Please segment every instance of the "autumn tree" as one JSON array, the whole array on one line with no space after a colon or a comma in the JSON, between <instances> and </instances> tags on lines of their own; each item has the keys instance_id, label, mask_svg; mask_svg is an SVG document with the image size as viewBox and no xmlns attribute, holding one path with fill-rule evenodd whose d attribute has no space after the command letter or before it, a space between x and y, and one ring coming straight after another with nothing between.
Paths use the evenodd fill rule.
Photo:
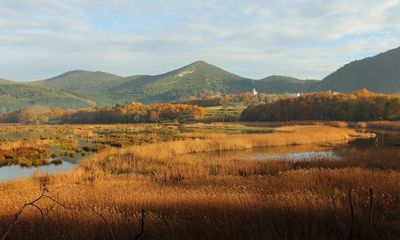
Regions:
<instances>
[{"instance_id":1,"label":"autumn tree","mask_svg":"<svg viewBox=\"0 0 400 240\"><path fill-rule=\"evenodd\" d=\"M363 88L362 90L348 94L338 94L329 92L323 93L304 94L299 97L292 97L275 101L265 104L261 104L250 106L242 112L241 119L248 121L279 121L302 120L332 120L355 121L388 120L396 120L400 119L400 96L394 95L375 94L370 92Z\"/></svg>"}]
</instances>

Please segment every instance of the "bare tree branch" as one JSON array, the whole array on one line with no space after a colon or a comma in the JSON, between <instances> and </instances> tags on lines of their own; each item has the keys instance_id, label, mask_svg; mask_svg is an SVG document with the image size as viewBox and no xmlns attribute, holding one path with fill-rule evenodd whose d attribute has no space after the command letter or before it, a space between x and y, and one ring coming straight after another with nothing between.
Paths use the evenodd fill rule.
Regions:
<instances>
[{"instance_id":1,"label":"bare tree branch","mask_svg":"<svg viewBox=\"0 0 400 240\"><path fill-rule=\"evenodd\" d=\"M39 212L42 219L45 219L45 215L43 209L38 206L37 203L44 199L48 199L54 203L54 205L50 208L52 208L57 205L59 205L64 208L66 208L66 206L54 198L45 193L49 192L45 184L40 184L41 193L37 198L30 202L26 203L19 208L14 217L14 221L10 224L5 233L1 238L1 240L6 240L9 235L14 227L19 223L22 213L29 207L31 207L35 209Z\"/></svg>"},{"instance_id":2,"label":"bare tree branch","mask_svg":"<svg viewBox=\"0 0 400 240\"><path fill-rule=\"evenodd\" d=\"M13 229L20 221L21 216L25 211L29 207L36 209L39 213L42 219L42 220L46 219L49 212L55 208L53 207L60 206L65 209L70 210L75 210L62 203L56 198L52 196L47 194L49 191L46 186L46 184L40 184L41 194L35 199L30 202L28 202L21 206L15 214L13 222L8 226L7 230L1 238L0 240L6 240L9 235ZM112 240L117 240L117 239L109 223L103 214L102 214L93 207L90 207L95 215L99 216L106 225ZM141 221L140 232L134 236L133 240L138 240L143 236L145 227L145 209L141 209ZM48 208L41 208L38 203L45 199L50 200L53 204Z\"/></svg>"}]
</instances>

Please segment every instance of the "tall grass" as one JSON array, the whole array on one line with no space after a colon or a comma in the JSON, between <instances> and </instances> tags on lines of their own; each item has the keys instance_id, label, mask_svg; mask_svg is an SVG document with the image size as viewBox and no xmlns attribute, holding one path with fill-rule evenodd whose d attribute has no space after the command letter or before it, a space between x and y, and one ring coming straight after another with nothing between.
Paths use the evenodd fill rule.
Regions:
<instances>
[{"instance_id":1,"label":"tall grass","mask_svg":"<svg viewBox=\"0 0 400 240\"><path fill-rule=\"evenodd\" d=\"M398 158L394 155L371 155L374 159L368 159L368 154L360 158L344 159L335 164L330 160L313 161L298 163L287 161L261 161L220 158L209 159L199 152L208 152L290 144L324 144L346 141L357 132L347 129L322 126L282 127L277 132L266 135L192 135L194 139L145 145L116 150L108 149L83 161L77 169L68 173L51 176L36 174L33 178L15 181L0 185L0 236L12 220L14 214L21 205L39 194L39 183L46 181L51 194L57 197L68 209L56 206L46 213L47 218L42 219L35 209L27 212L20 223L12 232L9 239L111 239L106 224L99 216L93 213L93 208L103 215L118 239L131 239L139 231L140 209L146 209L144 239L349 239L351 229L354 239L394 239L399 236L400 212L399 203L400 173L395 167ZM352 192L354 209L354 228L350 229L350 216L348 194L350 188ZM372 226L369 226L369 188L374 190ZM41 208L51 207L51 202L41 202ZM388 158L379 167L372 163Z\"/></svg>"},{"instance_id":2,"label":"tall grass","mask_svg":"<svg viewBox=\"0 0 400 240\"><path fill-rule=\"evenodd\" d=\"M277 128L275 133L267 134L253 134L249 135L243 134L232 135L224 134L212 134L194 135L200 139L190 140L165 142L142 146L129 148L128 151L142 158L167 157L172 157L176 155L203 152L210 152L249 149L259 147L286 146L291 145L320 144L334 143L336 142L343 143L348 141L351 137L356 135L356 131L349 129L340 129L327 126L294 126L292 127L283 127Z\"/></svg>"},{"instance_id":3,"label":"tall grass","mask_svg":"<svg viewBox=\"0 0 400 240\"><path fill-rule=\"evenodd\" d=\"M182 175L191 175L191 177L206 177L214 174L213 171L224 171L219 168L210 169L210 167L202 168L201 162L195 153L216 152L251 149L261 147L286 146L290 145L321 144L344 143L356 135L356 131L344 128L335 128L327 126L295 126L277 128L275 133L267 134L253 134L249 135L241 134L234 135L220 134L192 134L196 139L176 141L163 142L141 146L136 146L118 151L115 155L111 154L96 155L81 162L80 166L93 172L104 172L116 174L122 174L133 173L154 178L159 180L180 179ZM228 165L226 160L222 159L229 168L234 168L235 162L229 161ZM241 162L245 168L251 162ZM215 161L210 165L219 165Z\"/></svg>"},{"instance_id":4,"label":"tall grass","mask_svg":"<svg viewBox=\"0 0 400 240\"><path fill-rule=\"evenodd\" d=\"M130 175L120 176L107 176L92 182L85 182L85 174L79 175L76 171L73 175L49 177L49 188L69 209L57 207L49 211L49 218L42 220L34 209L23 216L23 220L12 233L9 239L109 239L110 237L102 220L91 211L92 206L105 216L118 239L129 239L139 231L139 210L145 208L147 213L146 218L145 239L311 239L344 239L348 237L350 217L347 191L352 188L356 223L354 231L358 239L386 239L395 238L399 233L395 224L399 222L400 212L398 206L399 172L373 171L357 168L348 168L335 170L314 168L309 170L291 170L272 176L267 175L229 176L219 175L207 180L187 181L180 183L159 183ZM2 185L1 189L3 196L0 200L1 212L0 231L3 232L17 208L29 199L33 199L39 190L35 181L24 180ZM368 188L374 188L374 230L368 227ZM51 205L44 202L42 207Z\"/></svg>"}]
</instances>

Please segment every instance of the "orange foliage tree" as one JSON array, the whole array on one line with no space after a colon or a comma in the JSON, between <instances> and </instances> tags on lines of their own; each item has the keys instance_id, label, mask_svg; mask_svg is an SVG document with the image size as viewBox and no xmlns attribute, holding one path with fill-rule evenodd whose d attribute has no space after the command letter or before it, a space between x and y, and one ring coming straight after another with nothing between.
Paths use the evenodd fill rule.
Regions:
<instances>
[{"instance_id":1,"label":"orange foliage tree","mask_svg":"<svg viewBox=\"0 0 400 240\"><path fill-rule=\"evenodd\" d=\"M248 121L279 121L302 120L331 120L354 121L389 120L400 120L400 96L394 95L375 94L370 92L365 89L363 89L356 92L348 94L339 94L328 92L322 93L304 94L299 97L294 97L278 100L268 104L260 104L250 106L242 112L241 119Z\"/></svg>"},{"instance_id":2,"label":"orange foliage tree","mask_svg":"<svg viewBox=\"0 0 400 240\"><path fill-rule=\"evenodd\" d=\"M106 107L96 108L89 110L81 110L71 114L65 115L62 120L64 123L124 123L169 122L178 122L191 121L203 118L205 114L204 108L195 105L175 104L154 104L146 105L139 103L131 103L124 105L118 105L114 107Z\"/></svg>"}]
</instances>

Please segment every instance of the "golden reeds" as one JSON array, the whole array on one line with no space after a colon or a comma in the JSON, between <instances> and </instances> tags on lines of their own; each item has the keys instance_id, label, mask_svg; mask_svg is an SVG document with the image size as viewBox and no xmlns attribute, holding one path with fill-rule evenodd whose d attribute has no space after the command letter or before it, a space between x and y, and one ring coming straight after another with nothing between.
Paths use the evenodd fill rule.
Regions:
<instances>
[{"instance_id":1,"label":"golden reeds","mask_svg":"<svg viewBox=\"0 0 400 240\"><path fill-rule=\"evenodd\" d=\"M39 185L45 182L51 194L57 197L68 209L57 206L45 213L48 218L42 219L35 209L24 213L21 221L9 235L9 239L110 239L108 224L117 239L132 239L140 230L141 209L146 209L144 239L346 239L349 233L349 210L347 192L352 188L352 203L354 207L354 236L359 239L374 239L375 235L382 239L394 238L399 235L397 225L400 221L400 211L398 206L400 183L400 172L391 167L378 169L364 158L344 160L340 163L330 165L328 161L298 163L287 161L261 161L219 158L211 160L198 153L290 144L323 144L346 141L357 132L351 129L322 126L282 127L274 133L264 135L252 134L241 134L229 135L223 134L209 135L193 134L191 139L138 146L121 149L108 149L85 160L74 170L68 173L48 176L39 173L31 178L0 184L0 236L8 226L19 207L39 194ZM369 188L375 189L373 228L368 228ZM46 209L52 206L52 202L41 202L40 207ZM93 207L107 220L107 224L97 215L93 213Z\"/></svg>"}]
</instances>

